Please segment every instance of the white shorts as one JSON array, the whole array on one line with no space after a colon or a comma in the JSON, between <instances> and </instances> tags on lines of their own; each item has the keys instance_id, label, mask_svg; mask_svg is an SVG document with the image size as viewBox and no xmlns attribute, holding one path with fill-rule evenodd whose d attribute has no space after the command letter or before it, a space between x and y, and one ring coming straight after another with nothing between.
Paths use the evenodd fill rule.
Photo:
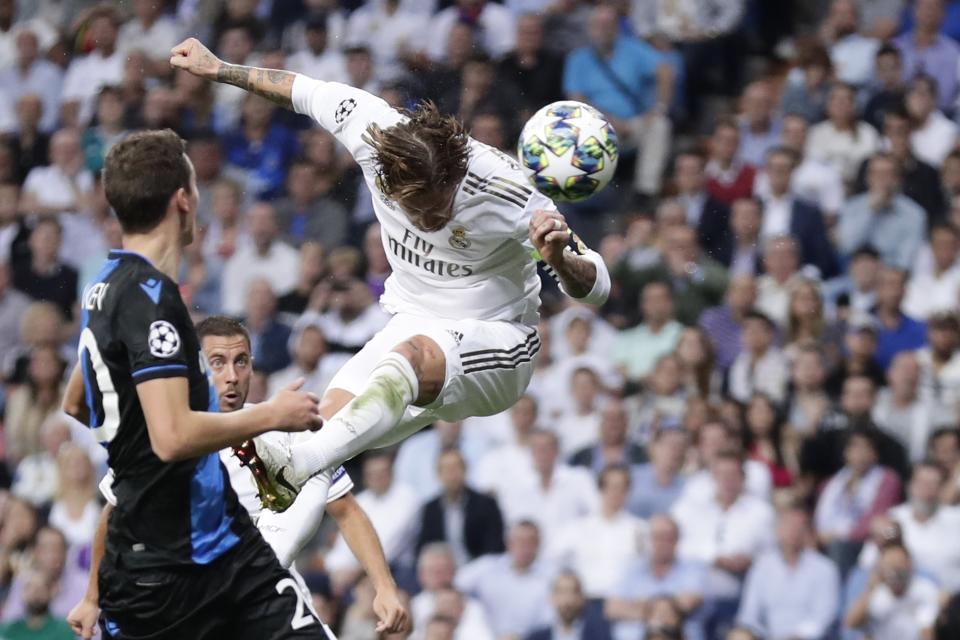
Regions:
<instances>
[{"instance_id":1,"label":"white shorts","mask_svg":"<svg viewBox=\"0 0 960 640\"><path fill-rule=\"evenodd\" d=\"M470 417L494 415L509 408L524 394L532 376L540 343L536 328L520 323L503 321L455 320L421 317L402 313L396 315L352 358L343 366L330 382L328 389L339 388L357 396L364 387L371 373L380 360L402 342L416 335L423 335L435 341L443 351L446 362L446 374L443 387L437 399L427 407L409 407L398 425L370 448L379 448L396 443L436 420L457 421Z\"/></svg>"}]
</instances>

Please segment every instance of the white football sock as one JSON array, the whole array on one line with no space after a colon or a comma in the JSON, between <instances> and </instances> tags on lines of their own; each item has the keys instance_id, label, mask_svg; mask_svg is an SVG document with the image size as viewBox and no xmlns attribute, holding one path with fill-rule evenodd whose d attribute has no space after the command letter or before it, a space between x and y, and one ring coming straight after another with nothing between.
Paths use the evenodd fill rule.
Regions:
<instances>
[{"instance_id":1,"label":"white football sock","mask_svg":"<svg viewBox=\"0 0 960 640\"><path fill-rule=\"evenodd\" d=\"M334 416L313 436L292 448L292 464L295 475L300 478L308 477L322 470L330 470L364 451L398 424L406 409L418 396L419 382L411 363L397 352L391 352L384 357L373 370L363 390Z\"/></svg>"}]
</instances>

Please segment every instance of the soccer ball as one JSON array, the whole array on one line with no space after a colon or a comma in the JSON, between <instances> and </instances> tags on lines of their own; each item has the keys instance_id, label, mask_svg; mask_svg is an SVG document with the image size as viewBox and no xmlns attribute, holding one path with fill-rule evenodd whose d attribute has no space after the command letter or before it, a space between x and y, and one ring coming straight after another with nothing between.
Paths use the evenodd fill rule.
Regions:
<instances>
[{"instance_id":1,"label":"soccer ball","mask_svg":"<svg viewBox=\"0 0 960 640\"><path fill-rule=\"evenodd\" d=\"M598 110L584 103L568 100L555 102L540 109L524 126L518 144L518 157L531 182L540 192L554 200L572 202L586 199L605 187L613 176L619 156L617 135L611 125Z\"/></svg>"}]
</instances>

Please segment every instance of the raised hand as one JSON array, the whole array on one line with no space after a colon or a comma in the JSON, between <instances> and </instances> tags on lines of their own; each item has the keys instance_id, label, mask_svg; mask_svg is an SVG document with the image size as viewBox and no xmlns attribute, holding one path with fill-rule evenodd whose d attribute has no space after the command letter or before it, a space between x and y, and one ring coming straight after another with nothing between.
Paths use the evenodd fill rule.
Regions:
<instances>
[{"instance_id":1,"label":"raised hand","mask_svg":"<svg viewBox=\"0 0 960 640\"><path fill-rule=\"evenodd\" d=\"M192 74L208 80L217 80L218 73L223 63L220 59L211 52L208 48L195 38L189 38L174 47L171 51L170 63L174 68L183 69Z\"/></svg>"},{"instance_id":2,"label":"raised hand","mask_svg":"<svg viewBox=\"0 0 960 640\"><path fill-rule=\"evenodd\" d=\"M304 383L304 378L298 378L292 382L268 400L276 429L286 431L304 431L321 427L323 423L318 411L319 399L315 394L299 391Z\"/></svg>"}]
</instances>

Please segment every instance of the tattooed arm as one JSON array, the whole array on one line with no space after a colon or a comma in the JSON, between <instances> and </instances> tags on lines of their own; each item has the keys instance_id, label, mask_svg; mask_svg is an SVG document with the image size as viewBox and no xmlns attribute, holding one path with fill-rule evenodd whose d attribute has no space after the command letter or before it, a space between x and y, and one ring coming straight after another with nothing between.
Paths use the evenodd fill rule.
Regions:
<instances>
[{"instance_id":1,"label":"tattooed arm","mask_svg":"<svg viewBox=\"0 0 960 640\"><path fill-rule=\"evenodd\" d=\"M171 54L170 63L173 67L182 69L205 79L236 86L267 99L285 108L292 108L291 95L295 73L281 70L265 69L226 63L221 60L195 38L190 38L173 48Z\"/></svg>"}]
</instances>

